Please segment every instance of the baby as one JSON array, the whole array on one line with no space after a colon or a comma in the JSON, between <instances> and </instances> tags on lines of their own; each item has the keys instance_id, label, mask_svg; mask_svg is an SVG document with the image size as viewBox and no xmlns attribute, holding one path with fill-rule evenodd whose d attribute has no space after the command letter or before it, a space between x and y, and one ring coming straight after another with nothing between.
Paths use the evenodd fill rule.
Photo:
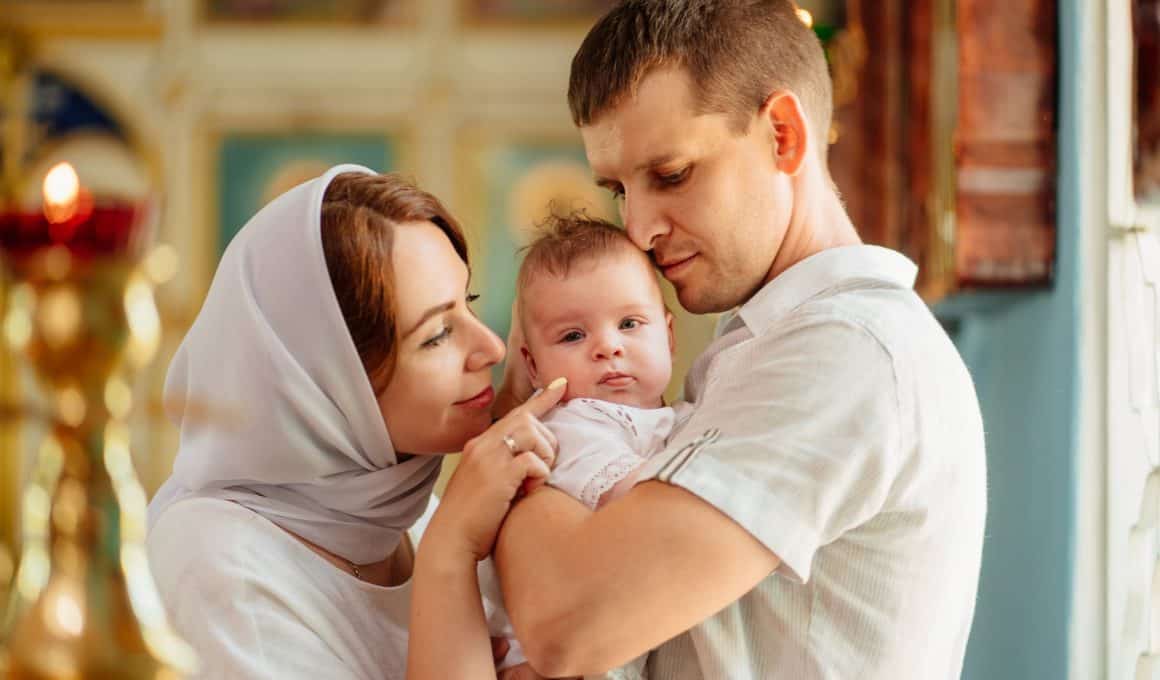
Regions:
<instances>
[{"instance_id":1,"label":"baby","mask_svg":"<svg viewBox=\"0 0 1160 680\"><path fill-rule=\"evenodd\" d=\"M559 450L549 483L594 509L627 492L635 482L634 471L661 448L686 409L665 407L663 393L671 378L674 347L673 316L665 307L657 276L647 256L634 246L622 230L606 222L575 214L551 217L527 250L517 281L520 321L525 342L520 350L534 388L561 375L569 380L564 402L542 420L558 438Z\"/></svg>"},{"instance_id":2,"label":"baby","mask_svg":"<svg viewBox=\"0 0 1160 680\"><path fill-rule=\"evenodd\" d=\"M542 419L558 440L557 458L548 482L594 510L628 491L635 480L634 472L652 455L660 450L687 407L670 408L664 405L663 393L671 377L674 348L673 317L665 307L658 281L648 257L636 248L617 226L579 214L550 217L527 250L517 281L518 316L524 342L519 349L534 388L561 376L568 378L567 393L559 406ZM638 680L644 677L646 655L601 677L605 680ZM488 613L493 628L511 637L510 625L502 608ZM500 668L523 660L518 654ZM511 680L522 670L501 677Z\"/></svg>"}]
</instances>

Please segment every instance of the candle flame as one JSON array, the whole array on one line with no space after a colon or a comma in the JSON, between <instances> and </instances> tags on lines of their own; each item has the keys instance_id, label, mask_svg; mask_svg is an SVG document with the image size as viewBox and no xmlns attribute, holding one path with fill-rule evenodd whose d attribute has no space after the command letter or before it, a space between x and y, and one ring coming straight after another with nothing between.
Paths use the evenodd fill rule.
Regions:
<instances>
[{"instance_id":1,"label":"candle flame","mask_svg":"<svg viewBox=\"0 0 1160 680\"><path fill-rule=\"evenodd\" d=\"M813 27L813 18L811 13L807 10L803 8L797 8L796 13L800 21L808 27Z\"/></svg>"},{"instance_id":2,"label":"candle flame","mask_svg":"<svg viewBox=\"0 0 1160 680\"><path fill-rule=\"evenodd\" d=\"M45 177L43 184L44 210L46 216L50 222L57 223L66 222L76 215L80 190L80 181L75 169L69 162L61 162L51 168Z\"/></svg>"}]
</instances>

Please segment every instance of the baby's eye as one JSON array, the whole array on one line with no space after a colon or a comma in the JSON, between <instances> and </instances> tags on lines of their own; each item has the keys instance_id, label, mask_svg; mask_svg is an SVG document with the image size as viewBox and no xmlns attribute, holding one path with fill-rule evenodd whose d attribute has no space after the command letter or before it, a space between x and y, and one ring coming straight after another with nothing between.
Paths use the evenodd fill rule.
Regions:
<instances>
[{"instance_id":1,"label":"baby's eye","mask_svg":"<svg viewBox=\"0 0 1160 680\"><path fill-rule=\"evenodd\" d=\"M583 339L583 334L579 331L570 331L562 336L560 340L562 342L576 342Z\"/></svg>"},{"instance_id":2,"label":"baby's eye","mask_svg":"<svg viewBox=\"0 0 1160 680\"><path fill-rule=\"evenodd\" d=\"M620 328L622 330L629 330L638 327L640 324L639 320L631 318L627 318L621 321Z\"/></svg>"}]
</instances>

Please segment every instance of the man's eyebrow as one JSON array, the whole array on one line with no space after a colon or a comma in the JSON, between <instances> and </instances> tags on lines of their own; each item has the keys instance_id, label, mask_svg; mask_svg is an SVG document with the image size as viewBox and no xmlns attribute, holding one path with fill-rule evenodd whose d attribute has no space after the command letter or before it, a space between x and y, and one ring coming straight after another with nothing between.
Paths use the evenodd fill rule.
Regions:
<instances>
[{"instance_id":1,"label":"man's eyebrow","mask_svg":"<svg viewBox=\"0 0 1160 680\"><path fill-rule=\"evenodd\" d=\"M451 301L432 307L427 310L413 326L401 337L405 338L408 337L417 331L419 327L423 325L428 320L435 315L449 311L454 308L455 302Z\"/></svg>"},{"instance_id":2,"label":"man's eyebrow","mask_svg":"<svg viewBox=\"0 0 1160 680\"><path fill-rule=\"evenodd\" d=\"M649 170L670 163L679 156L674 153L665 153L653 157L638 166L635 171ZM594 179L596 185L602 188L612 190L619 189L621 182L612 179L600 176L596 176Z\"/></svg>"},{"instance_id":3,"label":"man's eyebrow","mask_svg":"<svg viewBox=\"0 0 1160 680\"><path fill-rule=\"evenodd\" d=\"M652 157L652 158L638 166L637 165L636 171L646 170L671 163L678 155L674 153L664 153Z\"/></svg>"},{"instance_id":4,"label":"man's eyebrow","mask_svg":"<svg viewBox=\"0 0 1160 680\"><path fill-rule=\"evenodd\" d=\"M675 153L668 152L653 157L636 167L635 171L649 170L661 166L669 164L679 156ZM619 181L600 176L595 176L594 181L596 185L602 188L613 190L618 189L621 184Z\"/></svg>"}]
</instances>

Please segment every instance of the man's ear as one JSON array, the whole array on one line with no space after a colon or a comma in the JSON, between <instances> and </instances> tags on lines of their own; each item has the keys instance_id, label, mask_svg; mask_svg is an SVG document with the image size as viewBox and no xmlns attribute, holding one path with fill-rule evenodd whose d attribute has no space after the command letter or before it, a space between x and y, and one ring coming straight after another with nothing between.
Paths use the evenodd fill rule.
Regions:
<instances>
[{"instance_id":1,"label":"man's ear","mask_svg":"<svg viewBox=\"0 0 1160 680\"><path fill-rule=\"evenodd\" d=\"M804 165L806 157L811 151L811 140L808 121L803 105L796 95L786 90L777 90L769 95L760 110L759 117L765 124L769 132L776 164L779 170L787 175L796 175Z\"/></svg>"},{"instance_id":2,"label":"man's ear","mask_svg":"<svg viewBox=\"0 0 1160 680\"><path fill-rule=\"evenodd\" d=\"M676 348L676 344L674 326L674 316L670 311L666 309L665 314L665 318L669 342L670 353L675 356Z\"/></svg>"},{"instance_id":3,"label":"man's ear","mask_svg":"<svg viewBox=\"0 0 1160 680\"><path fill-rule=\"evenodd\" d=\"M532 386L536 388L540 388L535 360L526 345L520 347L520 351Z\"/></svg>"}]
</instances>

